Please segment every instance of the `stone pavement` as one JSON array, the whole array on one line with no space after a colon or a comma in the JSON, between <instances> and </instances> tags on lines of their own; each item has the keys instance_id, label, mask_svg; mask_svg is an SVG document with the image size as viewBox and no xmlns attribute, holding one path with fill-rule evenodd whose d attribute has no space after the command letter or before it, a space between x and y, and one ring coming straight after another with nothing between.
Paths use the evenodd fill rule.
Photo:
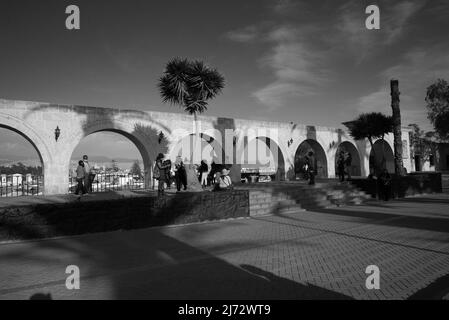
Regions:
<instances>
[{"instance_id":1,"label":"stone pavement","mask_svg":"<svg viewBox=\"0 0 449 320\"><path fill-rule=\"evenodd\" d=\"M53 299L310 299L364 299L449 298L449 194L439 194L388 202L373 201L363 206L322 209L209 223L87 235L46 240L0 244L0 299L27 299L37 293L50 293ZM68 290L65 286L67 265L78 265L81 276L81 290ZM365 286L367 275L365 271L368 265L377 265L380 270L380 290L367 290Z\"/></svg>"}]
</instances>

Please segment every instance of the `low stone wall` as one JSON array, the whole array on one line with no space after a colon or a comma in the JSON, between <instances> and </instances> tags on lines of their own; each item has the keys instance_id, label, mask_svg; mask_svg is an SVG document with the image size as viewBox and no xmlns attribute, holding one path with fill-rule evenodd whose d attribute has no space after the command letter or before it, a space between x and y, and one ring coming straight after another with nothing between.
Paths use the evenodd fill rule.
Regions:
<instances>
[{"instance_id":1,"label":"low stone wall","mask_svg":"<svg viewBox=\"0 0 449 320\"><path fill-rule=\"evenodd\" d=\"M160 199L153 197L144 197L99 201L91 201L53 204L51 203L3 208L0 209L0 240L21 239L31 239L109 231L124 229L134 229L175 224L180 224L196 222L249 216L249 196L247 190L234 190L236 191L221 192L182 193Z\"/></svg>"},{"instance_id":2,"label":"low stone wall","mask_svg":"<svg viewBox=\"0 0 449 320\"><path fill-rule=\"evenodd\" d=\"M430 193L438 193L442 192L442 184L441 173L435 172L419 172L408 174L402 177L392 175L392 181L391 196L394 198L401 198L417 194ZM353 179L351 182L366 193L371 195L372 197L376 197L377 193L377 180L361 179Z\"/></svg>"}]
</instances>

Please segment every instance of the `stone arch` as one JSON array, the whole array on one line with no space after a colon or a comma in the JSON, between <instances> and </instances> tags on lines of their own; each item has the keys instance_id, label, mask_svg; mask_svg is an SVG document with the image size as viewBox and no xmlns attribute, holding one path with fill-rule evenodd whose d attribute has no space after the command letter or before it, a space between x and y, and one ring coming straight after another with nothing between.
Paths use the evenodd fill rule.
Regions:
<instances>
[{"instance_id":1,"label":"stone arch","mask_svg":"<svg viewBox=\"0 0 449 320\"><path fill-rule=\"evenodd\" d=\"M271 176L272 180L279 181L284 181L286 177L286 173L285 169L286 163L286 159L283 151L279 144L274 139L264 136L258 136L248 140L248 138L244 138L242 146L243 150L238 151L239 157L244 159L237 159L242 162L241 165L243 167L249 167L253 166L257 167L258 165L263 164L268 160L270 165L268 166L262 166L268 169L272 169L273 173L269 176ZM269 150L270 154L260 154L262 145L265 145L265 153ZM256 150L247 150L250 144ZM250 152L255 152L256 157L251 157ZM252 144L255 139L258 143ZM261 155L265 159L260 158Z\"/></svg>"},{"instance_id":2,"label":"stone arch","mask_svg":"<svg viewBox=\"0 0 449 320\"><path fill-rule=\"evenodd\" d=\"M221 141L217 140L216 138L205 133L200 133L201 154L195 153L193 160L194 164L198 164L203 159L207 160L210 165L213 162L220 164L225 163L226 159L224 159L224 151L222 147ZM185 163L190 163L191 151L194 147L194 141L195 133L191 133L184 136L173 144L171 149L169 153L169 157L173 162L177 156L181 156ZM183 149L187 148L187 150Z\"/></svg>"},{"instance_id":3,"label":"stone arch","mask_svg":"<svg viewBox=\"0 0 449 320\"><path fill-rule=\"evenodd\" d=\"M338 146L335 155L335 170L336 174L338 172L337 167L337 162L340 152L348 152L351 156L352 160L350 170L351 176L361 176L362 174L361 165L362 165L360 156L359 152L357 148L352 142L348 141L342 141Z\"/></svg>"},{"instance_id":4,"label":"stone arch","mask_svg":"<svg viewBox=\"0 0 449 320\"><path fill-rule=\"evenodd\" d=\"M125 131L117 129L103 129L86 134L81 140L79 140L77 144L79 144L83 138L84 138L90 135L100 132L111 132L119 134L125 137L129 140L136 146L140 153L144 162L151 160L149 153L146 147L143 142L134 135L131 134Z\"/></svg>"},{"instance_id":5,"label":"stone arch","mask_svg":"<svg viewBox=\"0 0 449 320\"><path fill-rule=\"evenodd\" d=\"M394 164L394 156L393 149L387 141L382 139L378 139L374 144L374 148L371 148L370 152L369 161L370 172L375 172L374 167L375 169L376 165L378 170L387 169L389 173L394 173L395 169Z\"/></svg>"},{"instance_id":6,"label":"stone arch","mask_svg":"<svg viewBox=\"0 0 449 320\"><path fill-rule=\"evenodd\" d=\"M314 152L317 163L317 178L328 178L328 169L327 158L326 153L324 149L318 141L311 139L306 139L300 143L295 153L294 163L295 171L295 177L297 178L302 176L304 166L307 153L310 151Z\"/></svg>"},{"instance_id":7,"label":"stone arch","mask_svg":"<svg viewBox=\"0 0 449 320\"><path fill-rule=\"evenodd\" d=\"M31 127L25 123L21 120L10 115L4 115L0 113L0 127L5 129L10 130L18 134L27 140L33 147L36 151L39 157L42 167L44 178L44 185L43 194L48 194L49 192L48 187L50 184L48 180L49 177L48 172L49 167L52 163L53 159L51 155L50 148L41 136Z\"/></svg>"},{"instance_id":8,"label":"stone arch","mask_svg":"<svg viewBox=\"0 0 449 320\"><path fill-rule=\"evenodd\" d=\"M143 123L137 122L124 122L117 120L112 120L110 121L98 121L93 123L89 123L89 126L84 126L82 131L76 136L75 143L72 145L70 154L68 155L67 164L69 164L73 152L82 139L92 134L100 132L111 132L119 134L125 137L133 143L139 151L143 161L144 166L145 184L146 188L150 187L152 179L152 168L153 162L159 152L167 154L169 133L164 129ZM165 137L161 143L158 142L160 132L164 133Z\"/></svg>"}]
</instances>

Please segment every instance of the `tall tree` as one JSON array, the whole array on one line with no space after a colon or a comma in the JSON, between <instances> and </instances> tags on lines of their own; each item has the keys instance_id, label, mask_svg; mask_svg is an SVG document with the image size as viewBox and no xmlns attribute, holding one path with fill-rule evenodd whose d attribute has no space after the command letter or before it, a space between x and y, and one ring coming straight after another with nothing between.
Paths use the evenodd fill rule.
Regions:
<instances>
[{"instance_id":1,"label":"tall tree","mask_svg":"<svg viewBox=\"0 0 449 320\"><path fill-rule=\"evenodd\" d=\"M429 161L432 155L436 156L438 155L437 150L438 146L436 142L436 136L434 132L425 132L416 124L408 124L414 130L410 134L410 146L411 144L410 152L410 156L413 160L415 156L419 156L423 162Z\"/></svg>"},{"instance_id":2,"label":"tall tree","mask_svg":"<svg viewBox=\"0 0 449 320\"><path fill-rule=\"evenodd\" d=\"M159 80L158 86L162 99L164 103L168 102L173 105L178 105L186 112L193 115L195 124L195 132L193 144L193 148L190 152L191 165L187 169L187 176L189 188L201 190L196 175L195 170L192 165L194 161L194 157L197 156L196 162L201 156L201 143L197 115L202 113L207 110L208 102L222 92L225 84L224 77L214 68L208 67L201 61L196 60L190 61L186 59L174 58L167 63L163 76Z\"/></svg>"},{"instance_id":3,"label":"tall tree","mask_svg":"<svg viewBox=\"0 0 449 320\"><path fill-rule=\"evenodd\" d=\"M220 94L225 84L224 78L216 69L208 67L201 61L196 60L190 61L186 59L174 58L167 63L163 76L159 80L158 86L162 99L164 103L168 102L173 105L177 105L181 107L188 113L194 116L195 126L195 148L199 141L199 137L197 115L202 113L207 110L208 101ZM193 154L190 156L193 158Z\"/></svg>"},{"instance_id":4,"label":"tall tree","mask_svg":"<svg viewBox=\"0 0 449 320\"><path fill-rule=\"evenodd\" d=\"M399 84L399 80L391 80L391 96L392 118L393 129L394 143L394 153L395 173L398 175L404 175L403 164L403 160L402 151L403 153L402 144L401 117L400 111Z\"/></svg>"},{"instance_id":5,"label":"tall tree","mask_svg":"<svg viewBox=\"0 0 449 320\"><path fill-rule=\"evenodd\" d=\"M374 147L374 139L379 139L384 140L385 135L393 131L393 121L391 116L387 116L381 113L373 113L365 113L360 115L355 120L343 123L348 129L351 136L356 140L362 140L367 139L369 142L375 159L377 159L376 151ZM377 174L380 168L379 164L375 160L374 164L374 168ZM382 150L382 163L384 160L384 150Z\"/></svg>"},{"instance_id":6,"label":"tall tree","mask_svg":"<svg viewBox=\"0 0 449 320\"><path fill-rule=\"evenodd\" d=\"M428 118L434 126L436 132L441 138L445 139L449 139L449 85L447 81L442 79L438 79L435 83L431 85L427 88L427 92L425 100L427 104L427 108L428 112L427 114Z\"/></svg>"}]
</instances>

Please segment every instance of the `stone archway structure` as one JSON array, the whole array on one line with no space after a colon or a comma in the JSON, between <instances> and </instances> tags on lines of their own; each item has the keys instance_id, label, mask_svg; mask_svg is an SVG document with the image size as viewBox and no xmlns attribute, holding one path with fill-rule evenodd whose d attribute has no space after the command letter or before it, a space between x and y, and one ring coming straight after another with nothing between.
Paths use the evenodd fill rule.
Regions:
<instances>
[{"instance_id":1,"label":"stone archway structure","mask_svg":"<svg viewBox=\"0 0 449 320\"><path fill-rule=\"evenodd\" d=\"M264 168L269 171L271 169L273 174L269 174L270 176L274 176L275 181L284 181L286 178L286 158L283 151L275 137L257 136L250 140L246 139L243 144L243 149L241 155L244 159L243 167L253 167ZM257 157L251 157L250 153L254 153Z\"/></svg>"},{"instance_id":2,"label":"stone archway structure","mask_svg":"<svg viewBox=\"0 0 449 320\"><path fill-rule=\"evenodd\" d=\"M370 156L369 160L370 166L370 170L373 171L375 167L379 170L387 169L389 173L395 173L394 160L394 156L393 149L390 144L385 140L380 139L374 142L374 152L372 148L370 151Z\"/></svg>"},{"instance_id":3,"label":"stone archway structure","mask_svg":"<svg viewBox=\"0 0 449 320\"><path fill-rule=\"evenodd\" d=\"M359 152L357 148L352 142L348 141L342 141L338 146L335 156L335 172L337 172L337 162L340 152L348 152L351 156L352 160L351 162L350 173L352 177L362 176L362 174L361 165L362 165L360 156Z\"/></svg>"},{"instance_id":4,"label":"stone archway structure","mask_svg":"<svg viewBox=\"0 0 449 320\"><path fill-rule=\"evenodd\" d=\"M306 139L299 145L295 153L295 176L298 177L301 173L303 169L306 159L307 154L311 151L314 153L317 163L317 178L326 178L329 176L328 169L328 158L324 149L322 145L318 141L311 139Z\"/></svg>"},{"instance_id":5,"label":"stone archway structure","mask_svg":"<svg viewBox=\"0 0 449 320\"><path fill-rule=\"evenodd\" d=\"M278 171L279 179L283 180L291 177L295 167L295 158L299 145L304 141L314 140L321 148L320 153L324 152L322 167L322 176L333 177L335 172L333 163L337 146L341 143L342 131L338 129L318 126L313 127L313 136L309 126L291 123L212 117L199 115L197 124L191 115L175 113L132 110L54 104L37 102L6 100L0 99L0 126L15 131L29 140L40 155L44 171L44 194L63 194L67 192L70 157L76 147L83 138L95 132L110 131L123 135L133 142L139 150L144 161L145 176L147 181L150 181L152 163L158 153L170 154L184 137L195 133L197 127L201 133L214 139L214 148L223 148L235 154L227 155L225 161L238 161L239 152L244 149L244 141L256 138L268 137L273 145L277 147L283 164ZM362 141L357 141L356 144L360 154L362 165L362 175L369 174L369 163L370 145ZM60 127L61 132L57 142L55 138L55 128ZM403 140L409 141L408 132L403 129ZM405 166L409 173L412 169L410 161L406 161ZM385 140L390 141L393 137L387 136ZM240 167L238 162L235 168Z\"/></svg>"}]
</instances>

